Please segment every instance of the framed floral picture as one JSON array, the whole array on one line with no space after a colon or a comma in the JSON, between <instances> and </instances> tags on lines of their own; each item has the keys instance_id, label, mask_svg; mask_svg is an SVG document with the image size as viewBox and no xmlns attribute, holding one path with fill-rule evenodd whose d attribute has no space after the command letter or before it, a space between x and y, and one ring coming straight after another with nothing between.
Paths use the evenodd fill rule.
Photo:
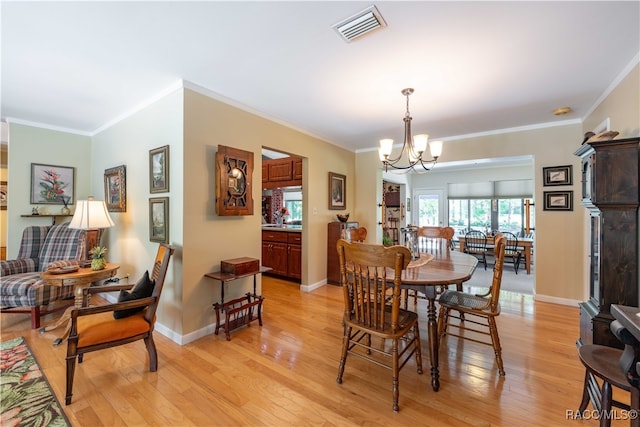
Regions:
<instances>
[{"instance_id":1,"label":"framed floral picture","mask_svg":"<svg viewBox=\"0 0 640 427\"><path fill-rule=\"evenodd\" d=\"M329 210L342 210L346 209L346 176L337 173L329 172Z\"/></svg>"},{"instance_id":2,"label":"framed floral picture","mask_svg":"<svg viewBox=\"0 0 640 427\"><path fill-rule=\"evenodd\" d=\"M169 145L149 150L149 162L150 184L150 193L161 193L169 191Z\"/></svg>"},{"instance_id":3,"label":"framed floral picture","mask_svg":"<svg viewBox=\"0 0 640 427\"><path fill-rule=\"evenodd\" d=\"M150 241L164 243L169 243L169 197L162 197L160 198L149 198L149 225Z\"/></svg>"},{"instance_id":4,"label":"framed floral picture","mask_svg":"<svg viewBox=\"0 0 640 427\"><path fill-rule=\"evenodd\" d=\"M113 212L126 212L126 169L124 165L123 165L105 170L104 177L105 201L108 211Z\"/></svg>"},{"instance_id":5,"label":"framed floral picture","mask_svg":"<svg viewBox=\"0 0 640 427\"><path fill-rule=\"evenodd\" d=\"M31 185L30 204L41 204L64 205L74 204L75 187L74 183L75 175L75 167L70 167L39 164L31 163Z\"/></svg>"}]
</instances>

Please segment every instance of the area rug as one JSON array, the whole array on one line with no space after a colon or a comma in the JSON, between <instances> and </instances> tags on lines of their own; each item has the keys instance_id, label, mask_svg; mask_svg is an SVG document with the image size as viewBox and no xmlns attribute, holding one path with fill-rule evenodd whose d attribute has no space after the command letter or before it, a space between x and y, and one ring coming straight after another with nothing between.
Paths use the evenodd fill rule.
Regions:
<instances>
[{"instance_id":1,"label":"area rug","mask_svg":"<svg viewBox=\"0 0 640 427\"><path fill-rule=\"evenodd\" d=\"M48 382L30 349L22 336L11 340L0 343L0 406L1 420L0 424L4 427L15 426L44 427L71 426Z\"/></svg>"}]
</instances>

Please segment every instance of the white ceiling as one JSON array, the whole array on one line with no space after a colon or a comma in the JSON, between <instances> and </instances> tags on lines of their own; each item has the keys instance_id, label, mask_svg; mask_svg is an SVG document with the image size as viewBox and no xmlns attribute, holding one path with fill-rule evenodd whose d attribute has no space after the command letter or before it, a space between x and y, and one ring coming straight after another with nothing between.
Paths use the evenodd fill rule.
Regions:
<instances>
[{"instance_id":1,"label":"white ceiling","mask_svg":"<svg viewBox=\"0 0 640 427\"><path fill-rule=\"evenodd\" d=\"M414 133L429 133L434 139L501 129L583 119L608 89L637 63L640 50L640 1L482 2L383 1L375 3L388 27L346 44L331 26L369 6L371 2L335 1L313 2L180 2L1 2L2 72L1 115L9 121L37 124L91 134L119 119L184 81L267 117L353 150L374 147L383 136L401 141L405 101L400 92L405 87L416 88L411 100ZM555 108L566 105L575 111L559 118L551 114Z\"/></svg>"}]
</instances>

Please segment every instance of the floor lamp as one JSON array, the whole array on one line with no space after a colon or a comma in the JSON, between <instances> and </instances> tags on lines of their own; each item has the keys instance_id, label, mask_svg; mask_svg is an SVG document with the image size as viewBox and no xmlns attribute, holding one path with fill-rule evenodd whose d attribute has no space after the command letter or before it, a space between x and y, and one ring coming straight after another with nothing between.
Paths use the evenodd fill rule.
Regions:
<instances>
[{"instance_id":1,"label":"floor lamp","mask_svg":"<svg viewBox=\"0 0 640 427\"><path fill-rule=\"evenodd\" d=\"M79 200L72 219L68 228L80 229L85 230L85 251L84 258L81 262L81 266L85 267L90 264L90 258L89 254L91 249L100 245L101 231L102 229L111 227L115 225L108 212L105 202L96 200L90 195L87 200Z\"/></svg>"}]
</instances>

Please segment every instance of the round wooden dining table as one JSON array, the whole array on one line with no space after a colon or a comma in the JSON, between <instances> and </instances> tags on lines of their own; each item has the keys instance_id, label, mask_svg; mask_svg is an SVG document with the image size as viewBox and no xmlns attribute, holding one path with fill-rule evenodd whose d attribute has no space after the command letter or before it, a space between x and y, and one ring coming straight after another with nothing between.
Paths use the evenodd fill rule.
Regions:
<instances>
[{"instance_id":1,"label":"round wooden dining table","mask_svg":"<svg viewBox=\"0 0 640 427\"><path fill-rule=\"evenodd\" d=\"M434 391L438 391L440 386L439 377L439 346L438 329L435 302L440 287L454 284L458 286L470 279L478 263L478 259L474 256L449 249L419 254L420 258L412 261L402 274L402 281L401 288L415 290L425 295L427 302L427 308L429 352L431 365L432 387Z\"/></svg>"}]
</instances>

